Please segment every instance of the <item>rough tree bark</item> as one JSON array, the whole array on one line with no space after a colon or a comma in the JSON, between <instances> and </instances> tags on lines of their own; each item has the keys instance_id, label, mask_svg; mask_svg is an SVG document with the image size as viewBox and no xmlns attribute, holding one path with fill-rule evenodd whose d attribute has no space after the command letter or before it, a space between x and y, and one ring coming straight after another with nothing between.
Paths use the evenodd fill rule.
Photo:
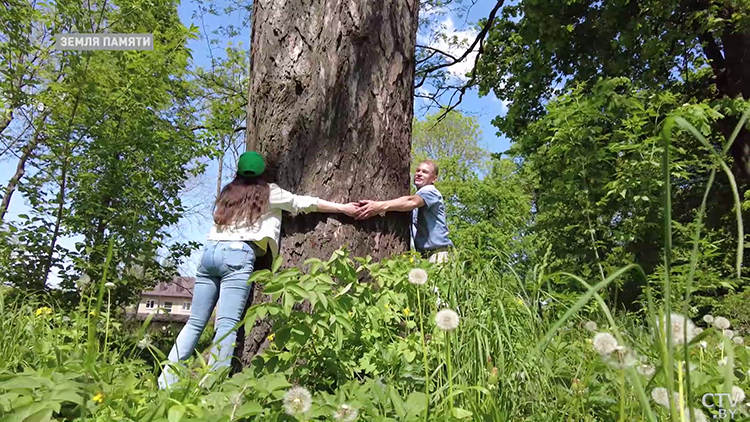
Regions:
<instances>
[{"instance_id":1,"label":"rough tree bark","mask_svg":"<svg viewBox=\"0 0 750 422\"><path fill-rule=\"evenodd\" d=\"M247 149L258 151L278 166L277 180L280 186L294 193L317 196L331 201L346 202L362 199L388 199L409 193L410 143L413 102L416 33L418 25L419 0L305 0L255 0L253 7L250 81L247 127ZM409 244L409 213L392 213L357 223L343 215L309 214L292 218L285 214L282 225L281 253L285 266L299 266L309 257L328 259L334 250L346 245L354 256L371 255L375 260L405 251ZM244 364L265 348L269 325L261 321L239 346ZM252 296L255 302L266 299L258 288Z\"/></svg>"},{"instance_id":2,"label":"rough tree bark","mask_svg":"<svg viewBox=\"0 0 750 422\"><path fill-rule=\"evenodd\" d=\"M720 36L720 44L712 34L704 33L699 36L703 46L703 51L710 63L715 77L719 97L740 98L750 101L750 28L738 28L732 24L727 24ZM738 175L746 181L750 181L750 131L742 129L731 148L730 152L734 159L735 169ZM736 117L729 116L719 121L719 127L726 138L730 137L739 121ZM723 14L729 19L734 10L726 9Z\"/></svg>"}]
</instances>

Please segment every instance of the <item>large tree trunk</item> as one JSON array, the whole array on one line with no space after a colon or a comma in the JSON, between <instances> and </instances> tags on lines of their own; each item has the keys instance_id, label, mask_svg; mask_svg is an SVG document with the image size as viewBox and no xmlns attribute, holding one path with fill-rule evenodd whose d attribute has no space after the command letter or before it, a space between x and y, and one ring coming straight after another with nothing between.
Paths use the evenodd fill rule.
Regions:
<instances>
[{"instance_id":1,"label":"large tree trunk","mask_svg":"<svg viewBox=\"0 0 750 422\"><path fill-rule=\"evenodd\" d=\"M720 97L739 98L750 101L750 28L737 28L731 24L727 24L721 36L721 48L712 35L705 33L700 38L704 45L704 52L712 67ZM733 158L737 175L746 181L750 181L750 131L743 128L739 133L731 148L730 152ZM729 139L739 121L737 117L729 116L719 121L719 126L724 136ZM730 16L732 11L728 9L725 14Z\"/></svg>"},{"instance_id":2,"label":"large tree trunk","mask_svg":"<svg viewBox=\"0 0 750 422\"><path fill-rule=\"evenodd\" d=\"M343 2L336 0L256 0L254 4L251 49L251 68L247 128L247 149L260 151L269 161L278 164L278 185L294 193L317 196L337 203L363 199L388 199L409 193L410 142L413 102L416 33L418 24L419 0L354 0ZM359 224L342 215L311 214L295 217L283 216L281 251L286 266L298 266L309 257L328 259L336 248L346 245L355 256L371 255L375 260L403 252L409 247L409 213L392 213ZM269 328L267 323L259 322L244 342L243 362L247 362L264 347ZM260 289L255 289L253 301L265 299Z\"/></svg>"}]
</instances>

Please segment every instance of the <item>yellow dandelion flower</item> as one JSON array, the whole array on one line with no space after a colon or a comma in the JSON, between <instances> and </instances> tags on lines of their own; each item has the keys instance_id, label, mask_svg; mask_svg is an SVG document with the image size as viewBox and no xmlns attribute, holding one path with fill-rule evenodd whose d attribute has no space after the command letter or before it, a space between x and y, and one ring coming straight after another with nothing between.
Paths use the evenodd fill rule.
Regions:
<instances>
[{"instance_id":1,"label":"yellow dandelion flower","mask_svg":"<svg viewBox=\"0 0 750 422\"><path fill-rule=\"evenodd\" d=\"M384 307L386 307L384 308L390 310L390 307L388 303L385 303Z\"/></svg>"},{"instance_id":2,"label":"yellow dandelion flower","mask_svg":"<svg viewBox=\"0 0 750 422\"><path fill-rule=\"evenodd\" d=\"M410 258L410 263L414 263L415 260L413 256L411 257Z\"/></svg>"},{"instance_id":3,"label":"yellow dandelion flower","mask_svg":"<svg viewBox=\"0 0 750 422\"><path fill-rule=\"evenodd\" d=\"M403 314L408 317L409 316L411 312L409 308L407 306L405 309L404 307Z\"/></svg>"},{"instance_id":4,"label":"yellow dandelion flower","mask_svg":"<svg viewBox=\"0 0 750 422\"><path fill-rule=\"evenodd\" d=\"M274 341L275 335L274 333L271 333L267 338L268 341L270 342Z\"/></svg>"},{"instance_id":5,"label":"yellow dandelion flower","mask_svg":"<svg viewBox=\"0 0 750 422\"><path fill-rule=\"evenodd\" d=\"M104 399L104 395L102 392L98 392L92 399L93 401L100 404L103 403Z\"/></svg>"},{"instance_id":6,"label":"yellow dandelion flower","mask_svg":"<svg viewBox=\"0 0 750 422\"><path fill-rule=\"evenodd\" d=\"M353 311L349 311L348 313L349 317L353 317L354 313Z\"/></svg>"},{"instance_id":7,"label":"yellow dandelion flower","mask_svg":"<svg viewBox=\"0 0 750 422\"><path fill-rule=\"evenodd\" d=\"M524 301L519 297L518 298L517 296L516 301L519 305L524 305Z\"/></svg>"},{"instance_id":8,"label":"yellow dandelion flower","mask_svg":"<svg viewBox=\"0 0 750 422\"><path fill-rule=\"evenodd\" d=\"M44 306L46 307L41 307L37 309L36 308L35 314L36 316L47 315L51 315L53 312L51 308Z\"/></svg>"}]
</instances>

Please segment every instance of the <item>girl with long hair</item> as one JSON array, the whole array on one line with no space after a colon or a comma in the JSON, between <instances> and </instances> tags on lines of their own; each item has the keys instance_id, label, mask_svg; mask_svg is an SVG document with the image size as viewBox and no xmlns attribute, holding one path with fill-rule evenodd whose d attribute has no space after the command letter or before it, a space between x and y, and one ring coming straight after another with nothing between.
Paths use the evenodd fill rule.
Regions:
<instances>
[{"instance_id":1,"label":"girl with long hair","mask_svg":"<svg viewBox=\"0 0 750 422\"><path fill-rule=\"evenodd\" d=\"M236 177L223 188L215 203L214 222L197 271L190 317L178 336L168 356L169 362L182 362L192 355L199 339L218 301L214 341L209 362L212 371L224 370L230 366L237 334L233 329L240 319L252 287L248 280L254 270L256 258L271 252L273 259L279 254L282 210L293 214L313 212L342 213L353 216L357 208L354 203L344 204L329 202L315 197L295 195L269 182L263 177L266 165L261 155L252 150L240 155ZM164 389L177 381L177 375L166 365L159 379L159 386Z\"/></svg>"}]
</instances>

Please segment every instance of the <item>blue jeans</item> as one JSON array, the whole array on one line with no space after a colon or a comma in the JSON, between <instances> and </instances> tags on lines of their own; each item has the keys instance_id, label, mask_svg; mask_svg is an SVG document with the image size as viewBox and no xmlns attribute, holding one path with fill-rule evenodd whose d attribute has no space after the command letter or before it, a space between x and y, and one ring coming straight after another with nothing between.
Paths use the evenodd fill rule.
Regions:
<instances>
[{"instance_id":1,"label":"blue jeans","mask_svg":"<svg viewBox=\"0 0 750 422\"><path fill-rule=\"evenodd\" d=\"M212 370L219 370L229 367L234 350L237 334L233 328L240 320L251 289L248 280L254 270L256 255L256 247L244 242L219 241L208 244L204 250L200 265L197 271L190 317L178 336L175 343L168 356L169 362L181 362L191 356L218 300L215 333L209 364ZM159 379L159 386L163 389L177 381L177 375L166 366Z\"/></svg>"}]
</instances>

